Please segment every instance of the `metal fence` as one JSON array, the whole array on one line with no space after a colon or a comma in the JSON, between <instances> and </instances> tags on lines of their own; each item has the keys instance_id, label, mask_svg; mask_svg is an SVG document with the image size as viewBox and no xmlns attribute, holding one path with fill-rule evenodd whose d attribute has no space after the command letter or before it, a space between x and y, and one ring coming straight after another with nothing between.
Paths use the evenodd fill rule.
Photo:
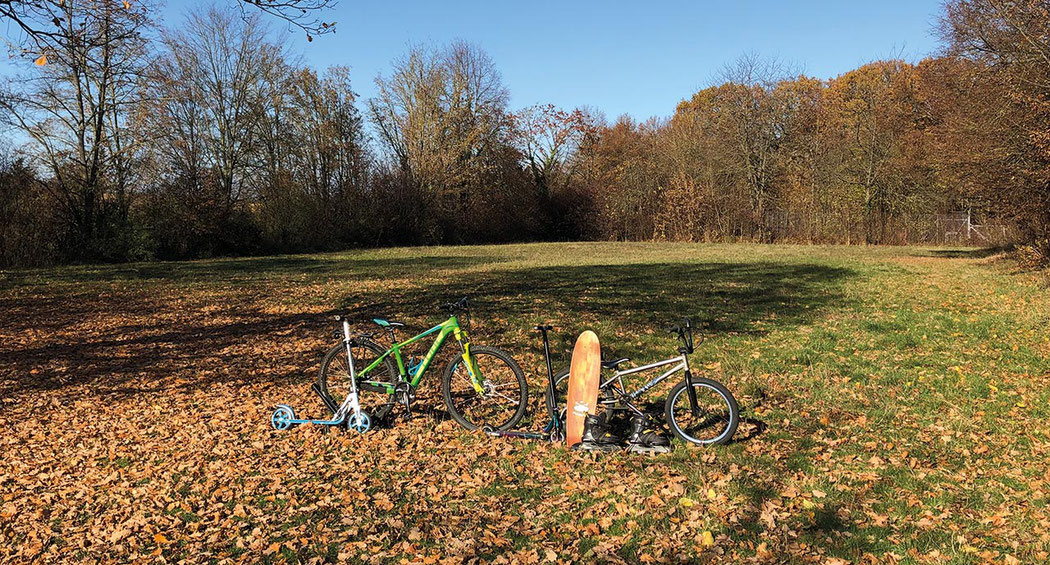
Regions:
<instances>
[{"instance_id":1,"label":"metal fence","mask_svg":"<svg viewBox=\"0 0 1050 565\"><path fill-rule=\"evenodd\" d=\"M935 215L933 224L927 235L927 243L969 245L1004 245L1014 241L1016 234L1014 227L1007 223L991 221L976 224L971 210L964 210Z\"/></svg>"}]
</instances>

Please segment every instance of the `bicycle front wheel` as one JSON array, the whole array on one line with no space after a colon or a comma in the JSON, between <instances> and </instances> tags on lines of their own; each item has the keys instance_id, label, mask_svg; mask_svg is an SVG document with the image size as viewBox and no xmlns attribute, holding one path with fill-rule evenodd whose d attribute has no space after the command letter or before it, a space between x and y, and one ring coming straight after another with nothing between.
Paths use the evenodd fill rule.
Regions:
<instances>
[{"instance_id":1,"label":"bicycle front wheel","mask_svg":"<svg viewBox=\"0 0 1050 565\"><path fill-rule=\"evenodd\" d=\"M665 407L665 418L673 433L680 439L686 442L701 445L714 445L727 443L731 439L739 424L739 411L737 403L730 391L719 382L705 378L692 377L692 383L696 396L698 409L695 414L691 408L685 381L676 385L669 393Z\"/></svg>"},{"instance_id":2,"label":"bicycle front wheel","mask_svg":"<svg viewBox=\"0 0 1050 565\"><path fill-rule=\"evenodd\" d=\"M474 387L462 356L458 356L449 362L442 377L442 392L447 409L454 420L465 428L472 431L484 427L505 431L516 425L524 415L527 407L527 384L523 371L509 354L499 349L480 346L470 348L479 375L482 391L478 392Z\"/></svg>"}]
</instances>

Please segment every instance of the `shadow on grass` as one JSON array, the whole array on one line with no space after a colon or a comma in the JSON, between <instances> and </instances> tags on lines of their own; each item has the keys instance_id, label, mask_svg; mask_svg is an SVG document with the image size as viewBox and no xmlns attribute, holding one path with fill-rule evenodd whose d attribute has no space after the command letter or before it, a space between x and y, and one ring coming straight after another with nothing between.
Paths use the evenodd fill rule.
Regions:
<instances>
[{"instance_id":1,"label":"shadow on grass","mask_svg":"<svg viewBox=\"0 0 1050 565\"><path fill-rule=\"evenodd\" d=\"M632 334L663 332L667 326L689 316L698 332L709 334L763 334L774 328L808 322L832 301L841 300L840 284L855 273L851 269L815 264L747 263L654 263L605 266L549 267L471 273L422 289L394 289L382 295L353 295L344 298L341 305L353 315L365 319L374 315L411 316L421 313L436 321L440 315L434 306L462 296L470 296L476 308L472 314L497 336L518 331L523 328L506 324L497 327L486 320L522 318L521 327L545 320L559 326L560 334L575 334L577 329L601 325ZM355 303L368 304L362 307L350 308Z\"/></svg>"},{"instance_id":2,"label":"shadow on grass","mask_svg":"<svg viewBox=\"0 0 1050 565\"><path fill-rule=\"evenodd\" d=\"M985 258L1004 252L1006 248L998 246L993 247L972 249L932 249L928 251L930 256L944 258L957 258L976 259Z\"/></svg>"},{"instance_id":3,"label":"shadow on grass","mask_svg":"<svg viewBox=\"0 0 1050 565\"><path fill-rule=\"evenodd\" d=\"M67 386L88 385L105 387L107 394L123 395L166 391L175 388L204 388L216 382L250 382L299 376L296 372L272 370L272 360L263 355L238 356L230 353L229 349L259 341L273 341L275 334L303 337L304 332L316 316L300 314L284 316L247 316L236 322L215 326L181 324L156 332L81 341L54 341L40 347L24 348L0 347L0 366L5 366L0 392L3 396L33 391L57 390ZM315 364L320 354L316 353L298 357L293 361L305 367ZM165 382L171 376L179 376L179 385L173 387Z\"/></svg>"},{"instance_id":4,"label":"shadow on grass","mask_svg":"<svg viewBox=\"0 0 1050 565\"><path fill-rule=\"evenodd\" d=\"M427 255L402 258L369 259L350 256L323 256L277 256L250 258L220 259L183 262L166 262L113 265L66 266L51 269L31 269L6 271L0 279L0 288L20 286L40 281L71 283L115 282L159 280L175 282L191 282L222 283L270 278L352 276L356 278L380 278L405 275L406 271L433 269L460 269L479 264L492 264L506 259L487 256L461 256Z\"/></svg>"},{"instance_id":5,"label":"shadow on grass","mask_svg":"<svg viewBox=\"0 0 1050 565\"><path fill-rule=\"evenodd\" d=\"M802 508L786 513L783 505L791 499L784 499L779 492L783 485L755 481L751 476L743 476L736 479L747 502L747 519L741 521L745 530L757 534L777 526L797 532L797 540L818 548L828 556L843 558L852 561L862 561L866 554L881 555L887 550L885 541L882 537L874 538L863 533L862 526L852 519L851 505L832 501L831 497L824 499L810 499L813 503L809 509ZM778 513L767 513L774 510Z\"/></svg>"},{"instance_id":6,"label":"shadow on grass","mask_svg":"<svg viewBox=\"0 0 1050 565\"><path fill-rule=\"evenodd\" d=\"M817 264L744 263L661 263L605 266L531 268L450 275L446 281L423 289L399 287L344 298L343 306L357 302L370 305L353 310L364 322L373 315L414 315L435 324L441 319L435 305L466 294L476 298L484 328L478 341L506 347L514 356L535 345L527 328L541 319L558 323L561 351L568 351L578 328L599 324L616 333L652 333L683 316L691 316L705 332L755 334L808 321L841 295L839 286L853 271ZM3 393L58 389L70 385L101 385L113 393L149 392L155 388L143 385L153 376L178 375L178 388L206 387L215 382L261 382L303 375L303 371L275 370L275 360L283 366L312 367L324 351L297 351L292 358L275 359L252 348L255 343L282 343L315 337L324 316L296 313L274 315L258 313L249 300L222 315L233 320L222 324L204 324L199 318L175 326L127 325L104 332L102 338L78 340L67 338L31 348L0 344L1 387ZM243 272L265 275L299 272L309 265L318 272L349 277L380 276L388 270L403 267L404 261L315 260L307 258L269 258L201 263L136 267L156 277L219 279ZM173 307L154 295L145 294L137 299L114 299L92 313L92 319L131 318L147 322L156 308ZM77 322L77 303L63 309L60 297L49 296L39 306L22 298L3 301L19 304L17 317L47 319L57 326ZM452 268L486 262L487 258L425 257L411 260L413 267Z\"/></svg>"}]
</instances>

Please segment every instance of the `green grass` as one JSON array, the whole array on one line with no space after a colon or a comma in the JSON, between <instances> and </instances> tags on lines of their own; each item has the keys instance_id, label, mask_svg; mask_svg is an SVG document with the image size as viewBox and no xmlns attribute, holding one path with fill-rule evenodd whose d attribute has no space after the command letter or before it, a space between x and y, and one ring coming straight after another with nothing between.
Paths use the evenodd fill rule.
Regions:
<instances>
[{"instance_id":1,"label":"green grass","mask_svg":"<svg viewBox=\"0 0 1050 565\"><path fill-rule=\"evenodd\" d=\"M940 249L614 243L384 249L331 254L113 266L80 266L0 273L0 417L7 456L0 464L0 503L16 510L0 524L0 537L20 543L0 549L0 558L31 551L41 523L55 539L34 554L53 560L98 552L115 531L131 532L105 549L124 560L161 550L166 557L205 561L230 556L280 561L375 558L382 562L468 555L521 557L553 551L562 559L684 559L716 562L775 556L792 561L890 559L906 562L1042 561L1046 559L1050 378L1050 301L1040 280L980 251ZM576 335L585 328L598 331L605 355L630 357L638 363L665 357L677 346L663 327L689 315L707 338L694 355L695 368L731 386L746 417L734 444L710 449L679 448L669 456L583 455L545 444L488 439L462 432L442 416L436 371L425 376L417 408L423 417L359 437L302 428L278 434L267 429L270 408L279 401L318 412L307 388L333 329L328 313L349 312L362 322L380 314L421 330L441 321L435 305L467 295L474 299L472 341L505 347L525 366L533 391L533 411L522 426L541 428L542 361L533 325L552 322L557 367L564 366ZM702 532L711 531L715 547L704 546ZM658 399L673 383L650 392Z\"/></svg>"}]
</instances>

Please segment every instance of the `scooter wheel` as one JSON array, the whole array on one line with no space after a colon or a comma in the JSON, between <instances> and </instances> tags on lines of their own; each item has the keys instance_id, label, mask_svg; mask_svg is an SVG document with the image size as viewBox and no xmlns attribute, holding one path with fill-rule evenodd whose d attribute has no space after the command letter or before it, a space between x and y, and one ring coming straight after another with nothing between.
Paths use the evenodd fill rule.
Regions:
<instances>
[{"instance_id":1,"label":"scooter wheel","mask_svg":"<svg viewBox=\"0 0 1050 565\"><path fill-rule=\"evenodd\" d=\"M363 434L369 430L371 426L371 420L367 413L363 412L351 414L347 422L347 428L356 431L361 434Z\"/></svg>"},{"instance_id":2,"label":"scooter wheel","mask_svg":"<svg viewBox=\"0 0 1050 565\"><path fill-rule=\"evenodd\" d=\"M274 429L279 430L285 430L289 428L293 425L292 421L296 419L294 411L290 406L282 404L283 405L278 405L271 417L271 424Z\"/></svg>"}]
</instances>

